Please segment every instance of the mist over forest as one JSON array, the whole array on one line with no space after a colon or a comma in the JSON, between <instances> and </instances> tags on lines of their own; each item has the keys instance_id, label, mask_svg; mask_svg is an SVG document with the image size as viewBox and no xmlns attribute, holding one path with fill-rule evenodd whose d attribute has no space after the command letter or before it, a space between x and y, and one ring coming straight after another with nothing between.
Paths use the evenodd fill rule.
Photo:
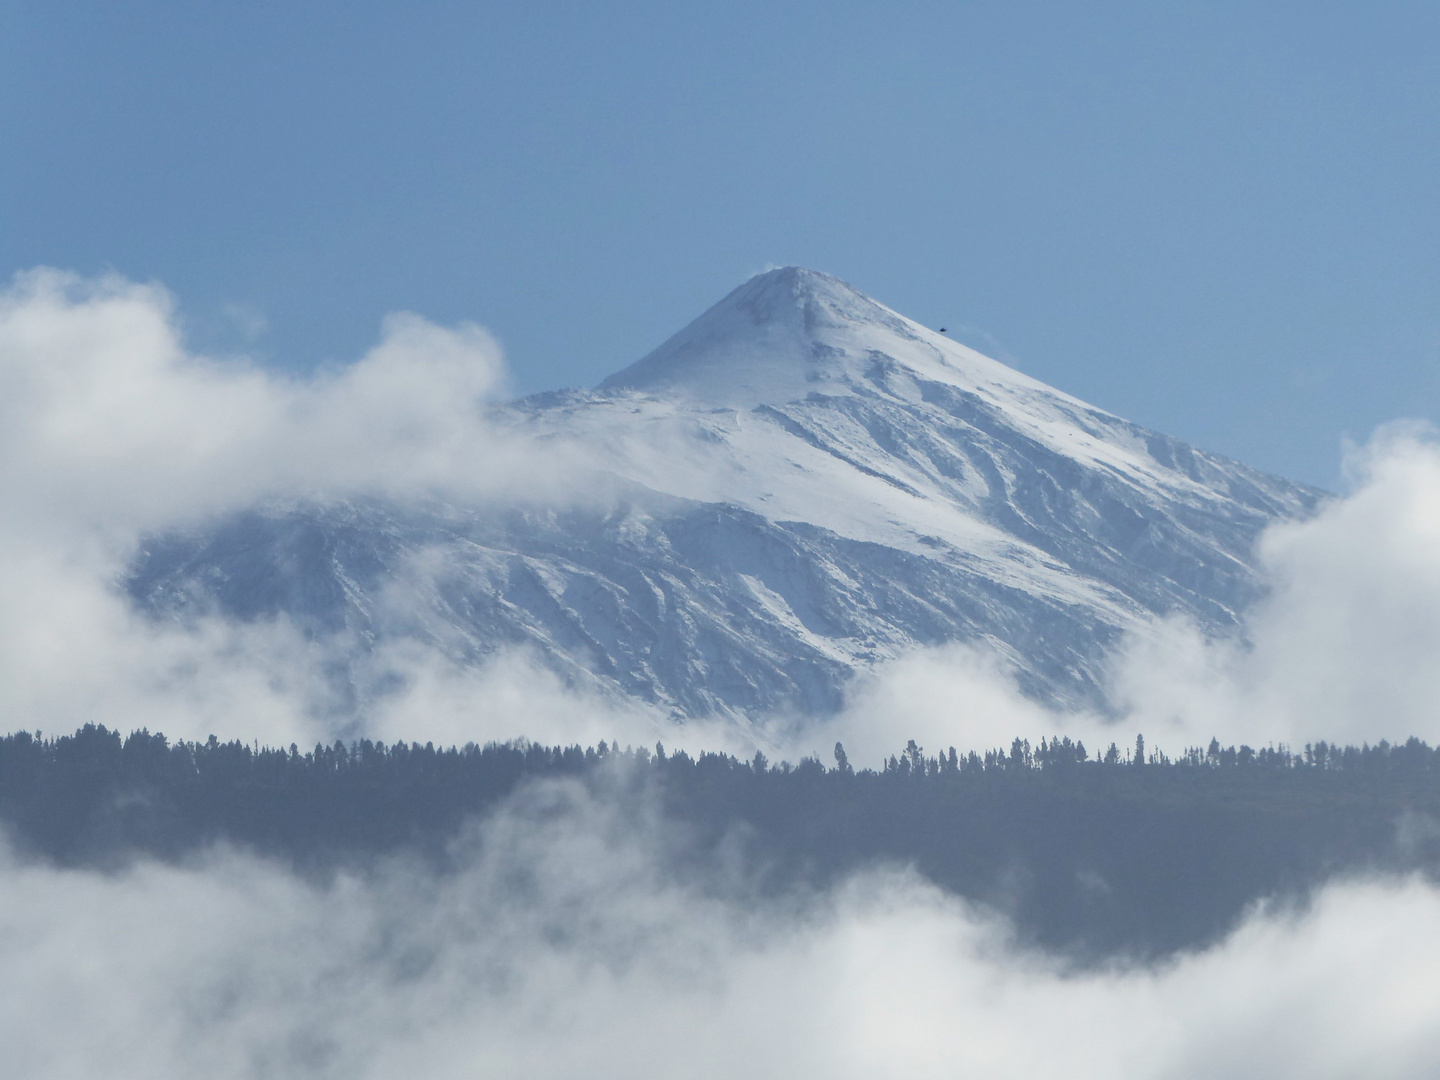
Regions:
<instances>
[{"instance_id":1,"label":"mist over forest","mask_svg":"<svg viewBox=\"0 0 1440 1080\"><path fill-rule=\"evenodd\" d=\"M1034 747L1018 737L1007 750L929 755L912 740L878 770L853 768L841 743L829 767L815 758L770 763L761 751L747 762L726 754L594 746L547 747L525 741L458 748L361 740L300 752L218 742L170 744L162 734L112 732L91 724L70 736L39 740L24 732L0 739L0 817L19 852L67 867L115 870L151 858L177 864L218 843L322 877L387 859L414 858L441 874L452 870L456 843L540 785L569 785L638 835L642 822L659 821L656 860L679 881L707 893L771 904L832 889L859 872L910 871L935 887L1013 922L1018 939L1085 963L1163 956L1213 945L1261 901L1303 910L1327 881L1440 872L1440 753L1416 738L1397 746L1307 745L1303 751L1211 745L1170 758L1138 744L1122 753L1114 743L1093 758L1069 737Z\"/></svg>"},{"instance_id":2,"label":"mist over forest","mask_svg":"<svg viewBox=\"0 0 1440 1080\"><path fill-rule=\"evenodd\" d=\"M234 1076L468 1076L476 1067L540 1077L636 1075L694 1076L952 1076L959 1070L1006 1076L1427 1075L1436 1035L1429 985L1440 956L1438 753L1422 743L1287 750L1208 746L1173 756L1106 749L1096 759L1067 739L976 754L929 754L912 743L876 771L810 758L791 763L643 748L335 743L302 753L217 740L189 743L89 726L57 739L18 733L0 741L0 815L11 841L0 852L0 940L8 943L0 1029L19 1075Z\"/></svg>"}]
</instances>

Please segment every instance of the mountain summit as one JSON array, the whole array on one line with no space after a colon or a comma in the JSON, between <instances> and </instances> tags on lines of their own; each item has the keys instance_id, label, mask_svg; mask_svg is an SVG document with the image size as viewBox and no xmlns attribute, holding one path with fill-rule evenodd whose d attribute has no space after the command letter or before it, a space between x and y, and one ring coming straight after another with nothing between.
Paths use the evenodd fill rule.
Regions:
<instances>
[{"instance_id":1,"label":"mountain summit","mask_svg":"<svg viewBox=\"0 0 1440 1080\"><path fill-rule=\"evenodd\" d=\"M913 329L920 329L836 278L810 270L789 267L766 272L747 281L647 356L601 383L601 390L631 389L659 393L683 392L715 404L777 404L815 392L832 392L845 386L858 349L916 340Z\"/></svg>"},{"instance_id":2,"label":"mountain summit","mask_svg":"<svg viewBox=\"0 0 1440 1080\"><path fill-rule=\"evenodd\" d=\"M600 390L636 390L660 394L685 394L709 403L739 406L776 405L815 394L847 393L863 386L877 359L901 364L917 375L968 388L990 382L1013 383L1044 390L1048 387L901 316L833 276L797 267L785 267L754 276L642 359L602 382Z\"/></svg>"},{"instance_id":3,"label":"mountain summit","mask_svg":"<svg viewBox=\"0 0 1440 1080\"><path fill-rule=\"evenodd\" d=\"M1308 513L1320 494L1131 424L930 331L826 274L786 267L752 278L644 358L590 390L542 394L505 407L498 418L526 435L569 446L598 473L589 498L566 506L445 507L376 500L247 514L197 536L155 538L130 581L135 597L156 612L207 604L244 616L284 613L317 635L345 631L362 644L418 636L467 661L523 645L571 679L669 708L678 716L832 712L854 673L917 647L955 641L981 642L1010 661L1027 692L1052 703L1103 705L1104 652L1122 635L1179 612L1212 629L1230 626L1261 589L1253 563L1253 541L1268 524Z\"/></svg>"}]
</instances>

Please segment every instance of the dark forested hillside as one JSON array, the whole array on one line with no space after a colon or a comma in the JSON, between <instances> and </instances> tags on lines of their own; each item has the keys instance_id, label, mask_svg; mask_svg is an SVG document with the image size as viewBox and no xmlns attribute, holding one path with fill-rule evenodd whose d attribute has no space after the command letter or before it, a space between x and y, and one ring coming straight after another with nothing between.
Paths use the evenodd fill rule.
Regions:
<instances>
[{"instance_id":1,"label":"dark forested hillside","mask_svg":"<svg viewBox=\"0 0 1440 1080\"><path fill-rule=\"evenodd\" d=\"M43 740L24 732L0 738L0 815L22 855L72 865L118 867L138 857L176 859L214 842L230 842L320 873L382 855L413 852L444 868L466 823L499 809L521 786L556 779L578 784L638 830L657 819L666 822L662 856L676 873L699 887L775 894L832 883L853 871L882 864L909 865L942 889L1007 913L1027 940L1081 957L1164 953L1214 940L1257 900L1303 903L1309 888L1336 875L1431 870L1440 864L1440 753L1420 741L1360 748L1313 745L1303 750L1208 747L1174 759L1111 748L1097 759L1068 740L977 755L928 755L913 743L879 772L852 770L838 744L833 768L813 759L775 765L714 754L510 744L443 749L415 744L339 743L304 753L218 742L172 744L161 735L138 731L126 737L91 724L71 736Z\"/></svg>"}]
</instances>

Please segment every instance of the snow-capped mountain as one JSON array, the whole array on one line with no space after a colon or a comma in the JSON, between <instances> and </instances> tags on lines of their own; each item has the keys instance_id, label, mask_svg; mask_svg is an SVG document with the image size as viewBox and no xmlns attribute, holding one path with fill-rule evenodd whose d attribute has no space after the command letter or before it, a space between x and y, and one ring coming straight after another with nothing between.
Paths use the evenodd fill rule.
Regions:
<instances>
[{"instance_id":1,"label":"snow-capped mountain","mask_svg":"<svg viewBox=\"0 0 1440 1080\"><path fill-rule=\"evenodd\" d=\"M1120 633L1166 613L1185 612L1212 629L1230 625L1260 589L1250 551L1265 525L1309 512L1321 494L1127 423L920 326L825 274L789 267L752 278L649 355L590 390L542 394L500 408L493 419L514 434L564 448L595 470L588 497L547 506L525 501L475 506L375 499L255 510L198 534L154 538L135 568L131 594L158 614L207 604L246 618L283 612L316 633L349 630L360 643L415 635L475 661L507 645L526 645L567 676L690 714L833 711L855 671L919 645L985 640L1011 660L1028 692L1055 702L1096 703L1102 657Z\"/></svg>"}]
</instances>

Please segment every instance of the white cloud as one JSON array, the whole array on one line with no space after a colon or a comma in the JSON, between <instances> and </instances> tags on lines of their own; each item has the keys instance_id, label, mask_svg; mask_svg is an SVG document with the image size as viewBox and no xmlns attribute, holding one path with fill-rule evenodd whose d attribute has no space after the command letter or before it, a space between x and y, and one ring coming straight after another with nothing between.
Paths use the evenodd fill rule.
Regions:
<instances>
[{"instance_id":1,"label":"white cloud","mask_svg":"<svg viewBox=\"0 0 1440 1080\"><path fill-rule=\"evenodd\" d=\"M357 362L305 379L290 378L237 359L213 360L187 353L177 330L171 298L160 289L112 278L89 282L50 270L23 274L0 300L0 493L11 506L30 532L48 524L66 530L103 528L111 532L153 529L278 496L455 490L482 494L528 486L555 471L534 461L535 449L503 439L483 420L480 406L503 386L504 367L494 339L474 324L443 328L404 312L386 318L379 343Z\"/></svg>"},{"instance_id":2,"label":"white cloud","mask_svg":"<svg viewBox=\"0 0 1440 1080\"><path fill-rule=\"evenodd\" d=\"M505 649L480 661L452 658L434 646L408 637L382 643L359 667L370 682L390 684L388 692L374 694L363 725L370 736L389 741L414 739L419 734L441 746L525 738L544 745L596 745L602 740L622 746L652 747L659 741L672 750L730 752L746 758L759 744L773 750L773 744L740 720L708 719L677 723L668 712L622 696L585 672L576 672L568 682L527 648Z\"/></svg>"},{"instance_id":3,"label":"white cloud","mask_svg":"<svg viewBox=\"0 0 1440 1080\"><path fill-rule=\"evenodd\" d=\"M842 741L853 766L878 768L885 757L903 750L906 739L914 739L931 756L953 745L963 751L1008 747L1016 735L1032 738L1100 729L1103 723L1096 718L1057 713L1022 695L1002 658L983 648L962 643L914 651L860 676L850 688L843 710L834 720L814 729L800 729L790 741L815 754L809 743ZM827 746L820 759L828 761L831 747Z\"/></svg>"},{"instance_id":4,"label":"white cloud","mask_svg":"<svg viewBox=\"0 0 1440 1080\"><path fill-rule=\"evenodd\" d=\"M651 856L665 844L658 822L621 821L568 785L533 789L460 852L460 870L444 877L401 863L317 885L261 861L220 853L187 867L139 866L115 875L6 863L0 871L0 1031L9 1070L32 1080L87 1075L165 1080L170 1077L610 1077L1046 1077L1428 1077L1440 1050L1440 1002L1430 990L1440 955L1440 893L1418 882L1332 885L1305 916L1258 913L1219 947L1153 968L1124 966L1078 973L1007 944L1006 926L903 874L870 874L797 907L698 892L676 882Z\"/></svg>"}]
</instances>

